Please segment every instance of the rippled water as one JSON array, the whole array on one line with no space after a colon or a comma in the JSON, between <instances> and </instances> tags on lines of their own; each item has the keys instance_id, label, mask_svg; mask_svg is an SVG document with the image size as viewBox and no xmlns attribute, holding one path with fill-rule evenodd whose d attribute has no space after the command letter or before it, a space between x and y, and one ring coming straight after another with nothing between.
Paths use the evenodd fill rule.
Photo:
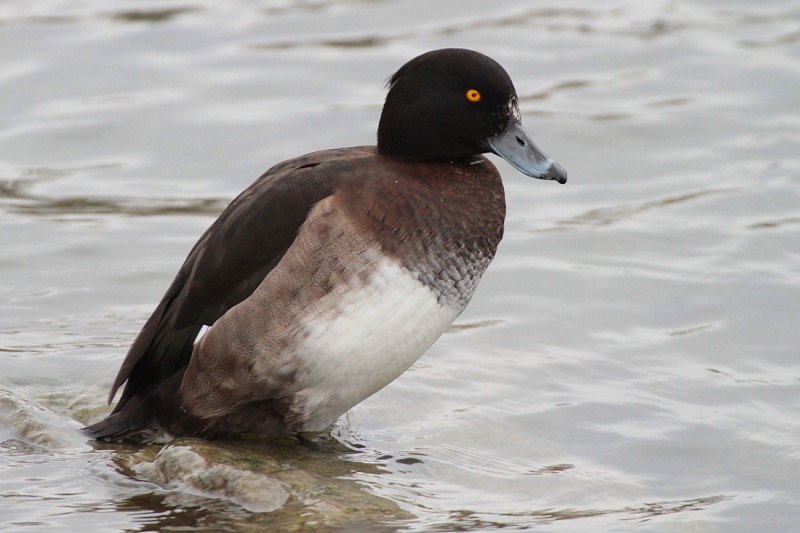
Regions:
<instances>
[{"instance_id":1,"label":"rippled water","mask_svg":"<svg viewBox=\"0 0 800 533\"><path fill-rule=\"evenodd\" d=\"M411 530L666 531L721 532L800 531L800 331L800 7L795 1L646 1L589 2L367 0L199 3L8 0L0 4L0 469L0 531L165 531L254 530L254 515L227 501L193 501L132 475L116 462L122 448L94 448L75 435L76 420L96 418L124 353L197 237L235 194L277 161L321 148L372 143L387 77L407 59L429 49L457 46L479 49L503 63L517 85L526 125L541 146L568 169L571 181L564 187L527 179L502 164L509 200L507 231L499 255L458 324L404 377L348 413L333 433L357 453L329 453L331 463L345 460L345 478L406 511L383 525ZM270 514L258 515L257 528L269 529Z\"/></svg>"}]
</instances>

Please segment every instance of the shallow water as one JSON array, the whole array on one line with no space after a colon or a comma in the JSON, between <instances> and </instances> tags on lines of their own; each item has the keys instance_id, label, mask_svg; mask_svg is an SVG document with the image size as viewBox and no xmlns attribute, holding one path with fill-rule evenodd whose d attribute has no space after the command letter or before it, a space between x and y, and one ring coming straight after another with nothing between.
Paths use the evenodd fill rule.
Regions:
<instances>
[{"instance_id":1,"label":"shallow water","mask_svg":"<svg viewBox=\"0 0 800 533\"><path fill-rule=\"evenodd\" d=\"M667 531L715 532L800 531L800 331L800 5L789 1L500 2L387 0L179 3L8 0L0 4L0 453L0 531L168 531L253 530L253 514L230 501L181 499L181 489L160 487L118 466L123 449L90 446L74 433L76 422L98 417L123 354L198 236L233 196L275 162L318 149L372 143L388 76L406 60L428 49L456 46L478 49L502 62L520 93L524 122L538 144L570 171L566 186L527 179L501 163L509 199L506 238L471 305L453 328L402 378L351 411L332 432L356 453L329 451L331 462L349 462L347 480L407 512L382 525L410 530ZM257 527L269 529L269 513L258 515Z\"/></svg>"}]
</instances>

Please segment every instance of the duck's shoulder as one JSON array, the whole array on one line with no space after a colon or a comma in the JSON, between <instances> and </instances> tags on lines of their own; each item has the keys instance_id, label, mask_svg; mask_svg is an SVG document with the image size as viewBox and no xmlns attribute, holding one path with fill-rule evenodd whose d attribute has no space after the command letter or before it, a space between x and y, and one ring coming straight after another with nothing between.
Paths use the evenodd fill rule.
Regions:
<instances>
[{"instance_id":1,"label":"duck's shoulder","mask_svg":"<svg viewBox=\"0 0 800 533\"><path fill-rule=\"evenodd\" d=\"M320 150L312 152L277 163L266 171L253 183L252 187L264 182L279 180L283 177L298 174L324 174L334 169L349 166L356 167L378 157L377 150L375 146L354 146L350 147Z\"/></svg>"},{"instance_id":2,"label":"duck's shoulder","mask_svg":"<svg viewBox=\"0 0 800 533\"><path fill-rule=\"evenodd\" d=\"M416 233L426 231L434 225L442 230L455 224L465 231L484 231L482 225L491 219L501 224L505 214L505 194L500 174L492 163L482 155L456 161L418 161L396 158L373 153L357 165L335 173L332 185L333 204L338 209L355 217L368 226L363 230L381 233L386 225L395 233L401 233L400 227Z\"/></svg>"},{"instance_id":3,"label":"duck's shoulder","mask_svg":"<svg viewBox=\"0 0 800 533\"><path fill-rule=\"evenodd\" d=\"M346 149L347 153L340 155L336 149L331 157L325 158L330 161L329 168L342 170L346 168L351 172L339 173L340 184L361 185L360 180L368 180L363 184L374 188L390 188L400 191L417 188L421 190L443 188L453 192L460 189L480 188L489 189L501 186L500 175L496 168L486 157L479 155L457 160L417 160L400 158L379 154L373 145Z\"/></svg>"},{"instance_id":4,"label":"duck's shoulder","mask_svg":"<svg viewBox=\"0 0 800 533\"><path fill-rule=\"evenodd\" d=\"M500 175L496 167L483 155L477 155L457 160L418 160L401 158L380 154L375 146L354 146L350 147L317 151L279 163L267 170L252 186L257 187L261 184L279 181L286 177L303 175L325 177L341 184L346 183L356 184L363 180L368 180L367 184L374 186L382 186L385 180L391 180L399 188L413 186L419 182L420 186L453 182L492 188L500 182Z\"/></svg>"},{"instance_id":5,"label":"duck's shoulder","mask_svg":"<svg viewBox=\"0 0 800 533\"><path fill-rule=\"evenodd\" d=\"M288 209L309 210L308 197L315 197L315 202L332 195L337 209L354 214L365 211L375 211L383 214L399 210L404 219L410 221L435 211L448 211L452 214L481 211L503 215L505 206L503 184L498 170L486 157L479 155L459 160L418 161L381 155L374 146L356 146L315 152L283 162L271 168L232 204L233 209L241 202L250 202L276 204ZM246 212L260 212L258 208L247 208Z\"/></svg>"}]
</instances>

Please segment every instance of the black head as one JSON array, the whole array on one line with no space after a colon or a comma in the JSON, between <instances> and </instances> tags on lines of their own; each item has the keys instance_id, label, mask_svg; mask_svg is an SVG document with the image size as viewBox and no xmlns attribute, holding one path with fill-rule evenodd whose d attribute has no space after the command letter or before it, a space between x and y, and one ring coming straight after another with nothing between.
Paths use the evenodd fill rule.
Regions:
<instances>
[{"instance_id":1,"label":"black head","mask_svg":"<svg viewBox=\"0 0 800 533\"><path fill-rule=\"evenodd\" d=\"M500 133L508 123L517 100L516 92L507 73L497 62L482 54L466 49L443 49L426 53L413 59L400 68L388 81L389 90L378 127L378 150L382 154L411 159L457 159L487 151L486 138Z\"/></svg>"},{"instance_id":2,"label":"black head","mask_svg":"<svg viewBox=\"0 0 800 533\"><path fill-rule=\"evenodd\" d=\"M411 60L400 68L388 81L389 88L378 129L378 152L384 155L417 160L455 160L491 151L503 157L525 174L566 182L566 172L539 151L522 128L516 92L508 73L496 61L480 53L464 49L442 49L426 53Z\"/></svg>"}]
</instances>

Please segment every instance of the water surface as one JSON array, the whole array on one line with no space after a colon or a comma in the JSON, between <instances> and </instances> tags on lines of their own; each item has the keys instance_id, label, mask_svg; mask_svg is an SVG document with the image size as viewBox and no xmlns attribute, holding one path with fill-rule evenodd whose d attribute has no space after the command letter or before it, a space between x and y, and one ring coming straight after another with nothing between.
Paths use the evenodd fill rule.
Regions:
<instances>
[{"instance_id":1,"label":"water surface","mask_svg":"<svg viewBox=\"0 0 800 533\"><path fill-rule=\"evenodd\" d=\"M270 513L254 514L225 499L185 499L179 488L164 488L125 472L114 459L132 450L91 446L73 434L78 422L100 416L108 388L131 341L168 285L194 241L234 196L273 163L317 149L373 143L387 77L406 60L429 49L456 46L477 49L502 62L516 83L526 126L540 146L569 170L566 186L527 179L499 161L510 202L506 237L473 302L457 323L407 374L341 419L332 433L355 453L328 451L334 473L403 510L383 526L414 531L490 530L708 532L799 531L800 501L800 332L800 9L796 2L762 1L479 2L470 0L298 1L201 3L8 0L0 9L0 391L0 531L191 531L269 527Z\"/></svg>"}]
</instances>

